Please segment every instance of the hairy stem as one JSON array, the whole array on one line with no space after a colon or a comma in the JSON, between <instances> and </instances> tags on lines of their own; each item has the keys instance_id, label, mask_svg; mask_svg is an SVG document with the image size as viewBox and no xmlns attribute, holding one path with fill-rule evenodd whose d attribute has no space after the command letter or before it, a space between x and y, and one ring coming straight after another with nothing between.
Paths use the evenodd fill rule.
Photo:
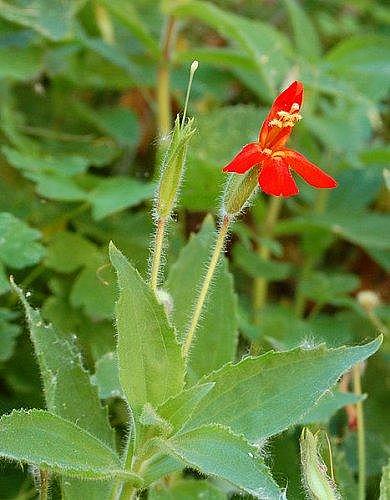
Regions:
<instances>
[{"instance_id":1,"label":"hairy stem","mask_svg":"<svg viewBox=\"0 0 390 500\"><path fill-rule=\"evenodd\" d=\"M365 435L365 431L363 409L363 402L359 401L356 405L357 440L358 444L358 500L365 500L366 482L366 458ZM361 365L356 365L353 369L353 382L355 394L360 395L362 394L361 381Z\"/></svg>"},{"instance_id":2,"label":"hairy stem","mask_svg":"<svg viewBox=\"0 0 390 500\"><path fill-rule=\"evenodd\" d=\"M152 257L151 269L150 278L150 284L153 290L156 290L158 286L158 280L160 271L163 246L165 229L166 223L166 219L159 219L157 223L153 250Z\"/></svg>"},{"instance_id":3,"label":"hairy stem","mask_svg":"<svg viewBox=\"0 0 390 500\"><path fill-rule=\"evenodd\" d=\"M158 120L158 129L160 136L165 137L169 132L171 128L170 90L170 69L171 49L172 41L175 29L175 19L170 15L167 20L166 26L162 41L162 51L157 74L157 102L158 106L157 110Z\"/></svg>"},{"instance_id":4,"label":"hairy stem","mask_svg":"<svg viewBox=\"0 0 390 500\"><path fill-rule=\"evenodd\" d=\"M39 500L47 500L48 498L49 486L50 480L49 471L45 470L40 470L40 479L39 496Z\"/></svg>"},{"instance_id":5,"label":"hairy stem","mask_svg":"<svg viewBox=\"0 0 390 500\"><path fill-rule=\"evenodd\" d=\"M217 236L213 252L211 256L206 274L199 294L195 306L192 318L190 324L182 349L183 358L187 358L191 346L195 337L196 330L198 326L199 321L209 289L214 274L222 251L223 250L225 241L231 220L229 216L225 215L221 223Z\"/></svg>"},{"instance_id":6,"label":"hairy stem","mask_svg":"<svg viewBox=\"0 0 390 500\"><path fill-rule=\"evenodd\" d=\"M268 209L261 235L266 238L271 238L273 234L275 225L278 219L283 201L282 197L272 197L268 205ZM253 285L253 300L254 318L256 323L258 322L259 318L258 312L263 308L267 300L268 286L268 279L261 277L255 279ZM268 245L260 245L257 251L260 257L264 260L268 260L270 256L270 249Z\"/></svg>"}]
</instances>

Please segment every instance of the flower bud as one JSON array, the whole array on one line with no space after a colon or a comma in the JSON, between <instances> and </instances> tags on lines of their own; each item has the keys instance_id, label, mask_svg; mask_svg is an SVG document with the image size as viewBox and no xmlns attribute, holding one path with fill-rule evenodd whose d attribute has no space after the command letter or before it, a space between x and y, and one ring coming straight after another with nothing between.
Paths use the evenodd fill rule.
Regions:
<instances>
[{"instance_id":1,"label":"flower bud","mask_svg":"<svg viewBox=\"0 0 390 500\"><path fill-rule=\"evenodd\" d=\"M303 428L300 441L303 482L309 496L314 500L339 500L340 496L332 479L327 474L327 468L318 452L318 433L313 435L308 428Z\"/></svg>"},{"instance_id":2,"label":"flower bud","mask_svg":"<svg viewBox=\"0 0 390 500\"><path fill-rule=\"evenodd\" d=\"M176 202L184 170L186 158L188 142L195 132L193 125L193 119L188 120L186 124L181 125L177 116L171 138L170 144L167 151L163 162L162 171L159 184L157 190L154 209L155 215L158 219L165 219L171 214Z\"/></svg>"},{"instance_id":3,"label":"flower bud","mask_svg":"<svg viewBox=\"0 0 390 500\"><path fill-rule=\"evenodd\" d=\"M239 214L249 203L252 196L256 190L258 185L258 168L253 168L245 174L241 175L230 174L228 179L223 196L222 203L222 215L228 215L229 217L233 217Z\"/></svg>"}]
</instances>

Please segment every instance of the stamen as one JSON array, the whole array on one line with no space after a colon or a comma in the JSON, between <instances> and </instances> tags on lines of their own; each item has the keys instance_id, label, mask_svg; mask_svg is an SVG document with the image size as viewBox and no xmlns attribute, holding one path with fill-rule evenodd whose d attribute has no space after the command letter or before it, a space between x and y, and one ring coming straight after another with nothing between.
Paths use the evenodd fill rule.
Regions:
<instances>
[{"instance_id":1,"label":"stamen","mask_svg":"<svg viewBox=\"0 0 390 500\"><path fill-rule=\"evenodd\" d=\"M269 155L273 154L272 153L272 150L268 148L266 148L262 150L263 153Z\"/></svg>"},{"instance_id":2,"label":"stamen","mask_svg":"<svg viewBox=\"0 0 390 500\"><path fill-rule=\"evenodd\" d=\"M292 113L298 111L300 109L300 105L297 103L293 103L291 107L290 113L291 111Z\"/></svg>"}]
</instances>

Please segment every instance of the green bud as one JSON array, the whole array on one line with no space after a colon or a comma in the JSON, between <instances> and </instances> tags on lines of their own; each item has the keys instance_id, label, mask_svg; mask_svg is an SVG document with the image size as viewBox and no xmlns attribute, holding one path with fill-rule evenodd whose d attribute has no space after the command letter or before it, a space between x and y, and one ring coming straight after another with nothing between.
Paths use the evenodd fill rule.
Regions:
<instances>
[{"instance_id":1,"label":"green bud","mask_svg":"<svg viewBox=\"0 0 390 500\"><path fill-rule=\"evenodd\" d=\"M226 185L222 201L222 215L226 215L233 217L239 214L249 203L252 196L256 190L258 185L258 168L252 168L245 174L229 174L229 178Z\"/></svg>"},{"instance_id":2,"label":"green bud","mask_svg":"<svg viewBox=\"0 0 390 500\"><path fill-rule=\"evenodd\" d=\"M338 492L335 484L331 478L327 475L327 468L318 451L318 433L313 435L309 429L304 428L302 432L300 441L303 482L309 496L314 500L339 500L340 496Z\"/></svg>"},{"instance_id":3,"label":"green bud","mask_svg":"<svg viewBox=\"0 0 390 500\"><path fill-rule=\"evenodd\" d=\"M157 191L154 208L157 219L165 219L169 217L175 205L180 187L182 178L184 172L188 143L195 132L193 125L193 119L188 120L186 124L181 125L177 116L171 138L170 144L164 158L161 175Z\"/></svg>"}]
</instances>

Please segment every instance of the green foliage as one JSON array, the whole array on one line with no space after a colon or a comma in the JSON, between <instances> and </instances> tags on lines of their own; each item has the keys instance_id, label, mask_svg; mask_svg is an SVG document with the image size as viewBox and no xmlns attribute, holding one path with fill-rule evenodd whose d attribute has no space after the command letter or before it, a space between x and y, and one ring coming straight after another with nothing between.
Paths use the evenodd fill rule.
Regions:
<instances>
[{"instance_id":1,"label":"green foliage","mask_svg":"<svg viewBox=\"0 0 390 500\"><path fill-rule=\"evenodd\" d=\"M213 370L217 369L234 358L237 341L236 306L236 298L234 293L232 277L227 269L226 263L223 261L215 275L213 287L208 299L207 305L203 312L201 324L198 328L196 342L191 350L187 370L191 380L197 379ZM215 236L214 224L211 219L206 219L199 232L191 237L187 245L182 249L178 258L171 268L166 284L167 291L171 295L173 302L172 320L177 329L179 338L184 339L190 320L192 311L188 306L192 301L193 291L199 288Z\"/></svg>"},{"instance_id":2,"label":"green foliage","mask_svg":"<svg viewBox=\"0 0 390 500\"><path fill-rule=\"evenodd\" d=\"M179 345L176 339L174 331L169 325L162 306L158 303L155 296L148 286L124 256L112 243L110 249L110 257L118 276L119 298L116 308L116 325L118 332L118 349L119 377L128 402L135 411L139 412L145 403L158 405L180 392L183 385L184 368Z\"/></svg>"},{"instance_id":3,"label":"green foliage","mask_svg":"<svg viewBox=\"0 0 390 500\"><path fill-rule=\"evenodd\" d=\"M188 465L196 468L204 473L214 475L224 479L243 490L258 498L266 497L277 498L280 492L276 484L272 479L258 449L252 445L242 437L234 434L226 427L215 425L209 425L200 427L191 431L182 433L163 443L169 452L183 460ZM227 457L234 457L234 462L227 460Z\"/></svg>"},{"instance_id":4,"label":"green foliage","mask_svg":"<svg viewBox=\"0 0 390 500\"><path fill-rule=\"evenodd\" d=\"M388 10L379 0L360 1L346 7L343 1L286 0L279 2L200 0L0 0L0 413L1 499L33 498L37 470L50 470L49 498L105 500L145 496L152 499L254 497L304 499L298 439L303 425L326 430L332 445L334 479L345 500L358 499L358 453L353 421L354 404L362 400L365 421L367 500L388 496L388 334L374 359L366 359L378 349L378 330L387 332L390 317L385 276L390 267L387 125L387 104L389 63ZM224 183L230 178L230 189L249 178L225 175L220 170L245 144L256 140L261 123L278 91L297 78L306 86L302 120L287 143L338 179L338 189L318 191L300 182L300 196L284 200L276 224L269 224L270 199L258 192L251 207L234 223L207 296L187 359L183 359L182 348L216 235L212 215L219 215ZM165 173L175 207L169 214L163 248L166 277L156 294L146 281L155 212L150 210L158 172L170 159L185 173L179 190L171 171ZM186 163L175 154L164 158L166 138L156 138L165 107L181 120L190 63L199 61L190 96ZM362 395L354 394L348 369L362 360ZM358 300L362 289L376 293L379 304L368 311ZM23 319L9 280L10 273L26 292L13 285L24 306L27 322ZM318 452L327 460L327 452L312 445L311 464L324 471ZM111 267L107 250L111 239L124 253L111 246ZM258 172L248 173L254 186Z\"/></svg>"},{"instance_id":5,"label":"green foliage","mask_svg":"<svg viewBox=\"0 0 390 500\"><path fill-rule=\"evenodd\" d=\"M235 365L229 364L201 380L205 382L213 382L215 385L199 404L185 428L190 429L214 422L231 427L233 431L244 435L250 440L258 441L284 430L299 421L307 409L314 405L325 392L335 384L340 375L356 363L373 354L379 347L382 340L378 339L368 344L357 347L327 350L322 347L309 350L294 350L283 353L270 352L257 358L248 358ZM303 386L298 383L302 380L306 381Z\"/></svg>"},{"instance_id":6,"label":"green foliage","mask_svg":"<svg viewBox=\"0 0 390 500\"><path fill-rule=\"evenodd\" d=\"M113 477L126 477L140 485L139 478L122 470L118 456L110 448L76 425L64 419L43 410L32 410L28 411L16 411L1 418L0 423L1 436L0 441L1 456L29 463L71 476L86 479L103 479Z\"/></svg>"}]
</instances>

